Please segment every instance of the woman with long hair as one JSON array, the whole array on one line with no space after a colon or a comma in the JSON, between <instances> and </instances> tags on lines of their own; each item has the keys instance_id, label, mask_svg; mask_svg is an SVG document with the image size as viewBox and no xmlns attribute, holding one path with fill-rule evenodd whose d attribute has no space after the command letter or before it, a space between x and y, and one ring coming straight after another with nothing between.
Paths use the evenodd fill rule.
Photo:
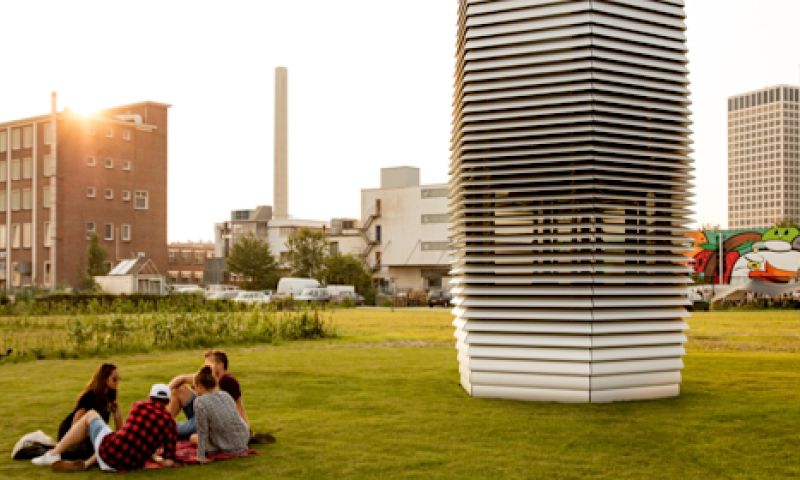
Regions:
<instances>
[{"instance_id":1,"label":"woman with long hair","mask_svg":"<svg viewBox=\"0 0 800 480\"><path fill-rule=\"evenodd\" d=\"M203 366L195 375L193 381L197 397L193 401L197 432L191 439L197 443L197 460L202 463L208 462L207 453L241 454L247 451L250 434L248 426L239 414L234 401L230 394L218 388L217 380L210 366Z\"/></svg>"},{"instance_id":2,"label":"woman with long hair","mask_svg":"<svg viewBox=\"0 0 800 480\"><path fill-rule=\"evenodd\" d=\"M62 439L71 426L88 412L94 410L108 423L113 413L116 430L122 425L121 414L118 407L117 394L120 378L118 368L112 363L103 363L97 369L91 379L78 397L75 407L64 419L59 426L58 440ZM85 441L78 446L63 454L65 459L84 460L84 464L87 468L96 462L94 448L90 441Z\"/></svg>"}]
</instances>

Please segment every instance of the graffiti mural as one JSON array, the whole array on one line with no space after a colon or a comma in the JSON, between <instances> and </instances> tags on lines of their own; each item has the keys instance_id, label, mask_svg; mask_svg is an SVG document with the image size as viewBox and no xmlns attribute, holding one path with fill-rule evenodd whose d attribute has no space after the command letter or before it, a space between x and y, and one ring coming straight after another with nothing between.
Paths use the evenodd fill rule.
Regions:
<instances>
[{"instance_id":1,"label":"graffiti mural","mask_svg":"<svg viewBox=\"0 0 800 480\"><path fill-rule=\"evenodd\" d=\"M693 242L690 254L693 259L693 271L699 283L720 283L720 273L724 284L736 284L754 280L775 283L787 283L796 279L800 270L800 230L796 227L774 227L767 229L758 229L703 231L694 231L687 233ZM722 265L720 269L720 240L721 241Z\"/></svg>"}]
</instances>

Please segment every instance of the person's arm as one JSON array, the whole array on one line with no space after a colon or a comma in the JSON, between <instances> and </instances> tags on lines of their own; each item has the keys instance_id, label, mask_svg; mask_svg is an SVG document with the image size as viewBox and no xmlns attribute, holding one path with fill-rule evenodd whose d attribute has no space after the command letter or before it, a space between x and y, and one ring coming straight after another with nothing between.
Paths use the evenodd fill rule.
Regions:
<instances>
[{"instance_id":1,"label":"person's arm","mask_svg":"<svg viewBox=\"0 0 800 480\"><path fill-rule=\"evenodd\" d=\"M206 456L208 446L209 424L208 411L207 413L205 403L201 401L196 401L194 406L195 408L195 416L197 439L197 460L202 463L206 463L208 460Z\"/></svg>"},{"instance_id":2,"label":"person's arm","mask_svg":"<svg viewBox=\"0 0 800 480\"><path fill-rule=\"evenodd\" d=\"M85 414L87 410L83 408L79 408L75 413L72 420L72 425L76 424Z\"/></svg>"},{"instance_id":3,"label":"person's arm","mask_svg":"<svg viewBox=\"0 0 800 480\"><path fill-rule=\"evenodd\" d=\"M167 424L165 434L165 440L164 440L162 460L158 462L160 464L165 467L170 467L175 466L177 442L177 433L176 424L172 418Z\"/></svg>"},{"instance_id":4,"label":"person's arm","mask_svg":"<svg viewBox=\"0 0 800 480\"><path fill-rule=\"evenodd\" d=\"M123 424L122 421L121 414L119 409L118 402L115 400L110 406L111 410L113 414L115 426L115 430L119 430Z\"/></svg>"},{"instance_id":5,"label":"person's arm","mask_svg":"<svg viewBox=\"0 0 800 480\"><path fill-rule=\"evenodd\" d=\"M244 396L240 395L235 402L236 409L240 416L250 430L250 424L243 402L243 397Z\"/></svg>"},{"instance_id":6,"label":"person's arm","mask_svg":"<svg viewBox=\"0 0 800 480\"><path fill-rule=\"evenodd\" d=\"M193 374L186 374L182 375L179 375L173 378L168 385L170 389L174 389L178 388L183 385L189 383L191 384L193 381Z\"/></svg>"}]
</instances>

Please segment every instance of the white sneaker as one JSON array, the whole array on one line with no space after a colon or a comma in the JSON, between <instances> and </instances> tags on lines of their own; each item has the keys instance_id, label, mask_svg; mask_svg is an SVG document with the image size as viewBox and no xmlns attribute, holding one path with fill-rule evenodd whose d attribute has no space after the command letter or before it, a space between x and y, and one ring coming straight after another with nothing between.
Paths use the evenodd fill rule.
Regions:
<instances>
[{"instance_id":1,"label":"white sneaker","mask_svg":"<svg viewBox=\"0 0 800 480\"><path fill-rule=\"evenodd\" d=\"M42 466L48 466L53 464L61 460L60 454L53 454L51 449L45 453L45 454L35 458L30 461L35 465Z\"/></svg>"}]
</instances>

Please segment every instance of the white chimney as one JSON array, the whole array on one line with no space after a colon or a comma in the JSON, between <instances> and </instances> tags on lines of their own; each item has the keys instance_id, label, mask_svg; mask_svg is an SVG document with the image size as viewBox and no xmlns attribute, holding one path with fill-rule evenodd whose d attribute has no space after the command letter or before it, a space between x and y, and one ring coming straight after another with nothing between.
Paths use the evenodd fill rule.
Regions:
<instances>
[{"instance_id":1,"label":"white chimney","mask_svg":"<svg viewBox=\"0 0 800 480\"><path fill-rule=\"evenodd\" d=\"M275 97L274 164L274 219L288 219L288 111L287 104L288 84L286 67L275 67Z\"/></svg>"}]
</instances>

